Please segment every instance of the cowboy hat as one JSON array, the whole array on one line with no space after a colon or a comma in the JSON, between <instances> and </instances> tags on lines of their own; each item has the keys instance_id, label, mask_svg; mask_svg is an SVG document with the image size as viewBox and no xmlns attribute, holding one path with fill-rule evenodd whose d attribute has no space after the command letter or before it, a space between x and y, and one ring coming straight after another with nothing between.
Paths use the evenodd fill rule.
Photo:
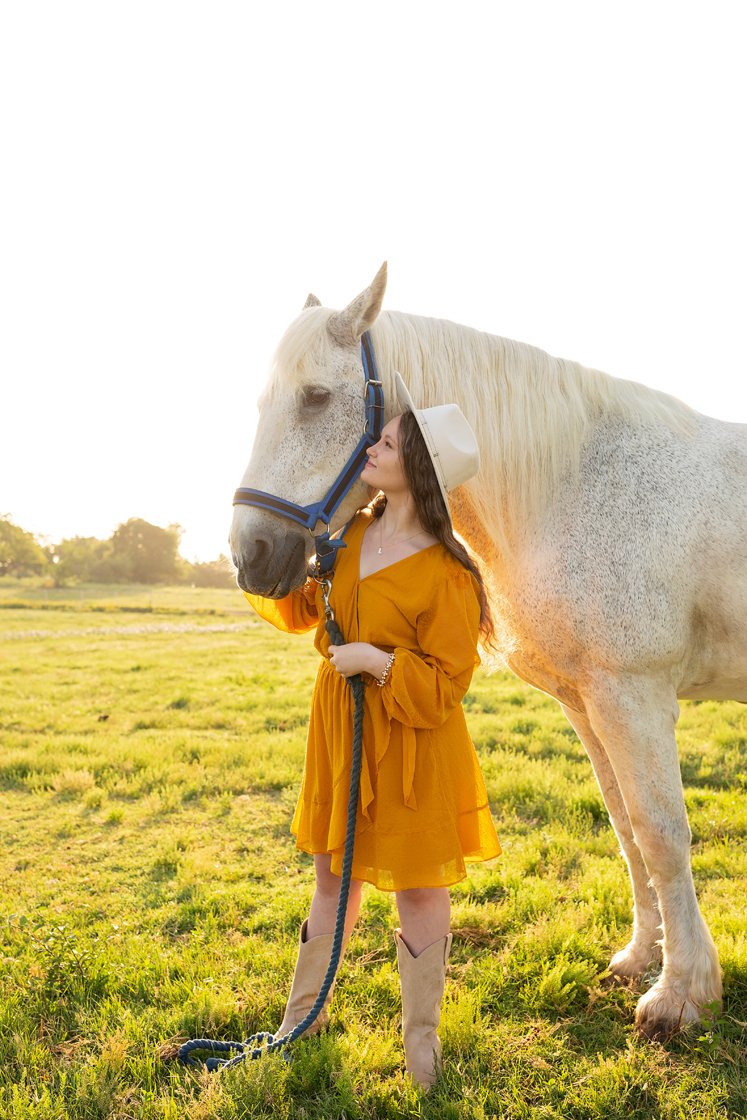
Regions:
<instances>
[{"instance_id":1,"label":"cowboy hat","mask_svg":"<svg viewBox=\"0 0 747 1120\"><path fill-rule=\"evenodd\" d=\"M431 459L447 511L449 511L448 492L465 482L477 473L480 463L479 450L474 432L458 405L451 403L421 409L417 408L399 372L394 371L398 403L402 409L413 413L423 436L425 444Z\"/></svg>"}]
</instances>

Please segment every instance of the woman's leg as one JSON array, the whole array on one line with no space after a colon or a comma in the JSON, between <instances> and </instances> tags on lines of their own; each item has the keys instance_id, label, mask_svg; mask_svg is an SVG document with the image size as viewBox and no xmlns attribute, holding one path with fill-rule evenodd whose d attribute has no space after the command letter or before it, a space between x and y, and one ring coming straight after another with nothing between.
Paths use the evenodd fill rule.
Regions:
<instances>
[{"instance_id":1,"label":"woman's leg","mask_svg":"<svg viewBox=\"0 0 747 1120\"><path fill-rule=\"evenodd\" d=\"M341 878L330 871L331 858L327 855L315 855L316 886L308 919L302 925L299 938L298 956L291 991L282 1024L276 1033L277 1037L290 1031L307 1016L318 996L330 962L334 939L333 935L341 883ZM361 881L351 881L342 951L344 951L359 912L362 886ZM323 1008L314 1024L304 1032L304 1037L316 1033L327 1026L329 1019L328 1010L334 988L334 983L327 996Z\"/></svg>"},{"instance_id":2,"label":"woman's leg","mask_svg":"<svg viewBox=\"0 0 747 1120\"><path fill-rule=\"evenodd\" d=\"M449 934L450 924L450 896L447 888L420 888L397 892L396 899L401 925L401 936L413 957L417 957L425 948Z\"/></svg>"},{"instance_id":3,"label":"woman's leg","mask_svg":"<svg viewBox=\"0 0 747 1120\"><path fill-rule=\"evenodd\" d=\"M441 1045L437 1035L445 981L445 973L451 942L449 930L450 902L448 890L444 888L425 888L397 892L397 903L402 929L395 933L402 1000L402 1028L407 1070L417 1084L428 1089L435 1080L441 1068Z\"/></svg>"},{"instance_id":4,"label":"woman's leg","mask_svg":"<svg viewBox=\"0 0 747 1120\"><path fill-rule=\"evenodd\" d=\"M331 856L327 854L316 854L314 858L316 886L306 925L306 938L312 938L320 935L333 933L335 926L342 878L331 871ZM349 938L358 917L361 902L362 882L351 879L346 916L345 929L346 938Z\"/></svg>"}]
</instances>

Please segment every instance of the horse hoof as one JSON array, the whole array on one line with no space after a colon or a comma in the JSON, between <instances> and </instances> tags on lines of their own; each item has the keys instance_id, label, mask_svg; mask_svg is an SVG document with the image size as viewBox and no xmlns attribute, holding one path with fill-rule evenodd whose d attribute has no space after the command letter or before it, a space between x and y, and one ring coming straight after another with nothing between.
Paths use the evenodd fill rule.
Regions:
<instances>
[{"instance_id":1,"label":"horse hoof","mask_svg":"<svg viewBox=\"0 0 747 1120\"><path fill-rule=\"evenodd\" d=\"M636 1027L640 1034L652 1041L664 1042L690 1026L701 1021L703 1013L694 1003L670 987L666 988L657 983L639 1000L636 1011Z\"/></svg>"},{"instance_id":2,"label":"horse hoof","mask_svg":"<svg viewBox=\"0 0 747 1120\"><path fill-rule=\"evenodd\" d=\"M614 956L609 964L610 982L636 980L654 967L661 967L661 949L658 943L636 943L632 941Z\"/></svg>"},{"instance_id":3,"label":"horse hoof","mask_svg":"<svg viewBox=\"0 0 747 1120\"><path fill-rule=\"evenodd\" d=\"M625 976L615 972L609 971L602 976L599 982L600 986L603 990L609 990L619 988L627 988L631 989L636 987L636 978Z\"/></svg>"}]
</instances>

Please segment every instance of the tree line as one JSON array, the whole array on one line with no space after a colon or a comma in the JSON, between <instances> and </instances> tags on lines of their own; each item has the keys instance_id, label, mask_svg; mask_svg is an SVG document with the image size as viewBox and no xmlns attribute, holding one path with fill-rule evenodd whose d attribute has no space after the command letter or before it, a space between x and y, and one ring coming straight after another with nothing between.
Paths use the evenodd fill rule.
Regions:
<instances>
[{"instance_id":1,"label":"tree line","mask_svg":"<svg viewBox=\"0 0 747 1120\"><path fill-rule=\"evenodd\" d=\"M38 576L51 579L55 586L92 582L99 583L187 584L209 587L235 587L233 567L225 555L207 563L191 563L178 554L183 529L178 524L162 528L139 518L133 518L119 525L108 540L91 537L72 537L50 545L41 543L34 534L13 523L9 515L0 516L0 576Z\"/></svg>"}]
</instances>

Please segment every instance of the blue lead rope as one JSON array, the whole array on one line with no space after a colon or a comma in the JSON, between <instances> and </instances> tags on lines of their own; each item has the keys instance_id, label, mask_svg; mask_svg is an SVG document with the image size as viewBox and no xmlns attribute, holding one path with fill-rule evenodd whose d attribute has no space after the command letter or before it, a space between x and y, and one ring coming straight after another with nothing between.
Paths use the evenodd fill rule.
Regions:
<instances>
[{"instance_id":1,"label":"blue lead rope","mask_svg":"<svg viewBox=\"0 0 747 1120\"><path fill-rule=\"evenodd\" d=\"M318 997L305 1018L286 1034L279 1037L267 1032L253 1034L243 1042L232 1040L224 1041L201 1038L188 1041L180 1047L177 1056L182 1065L199 1066L203 1063L190 1057L195 1051L235 1054L227 1059L209 1057L203 1061L209 1071L231 1068L248 1059L257 1059L270 1052L283 1050L299 1038L317 1019L334 982L341 957L352 868L359 783L361 773L364 685L360 674L347 678L354 698L353 740L346 833L341 878L341 886L330 961ZM332 645L343 645L345 640L336 622L330 617L325 624Z\"/></svg>"}]
</instances>

